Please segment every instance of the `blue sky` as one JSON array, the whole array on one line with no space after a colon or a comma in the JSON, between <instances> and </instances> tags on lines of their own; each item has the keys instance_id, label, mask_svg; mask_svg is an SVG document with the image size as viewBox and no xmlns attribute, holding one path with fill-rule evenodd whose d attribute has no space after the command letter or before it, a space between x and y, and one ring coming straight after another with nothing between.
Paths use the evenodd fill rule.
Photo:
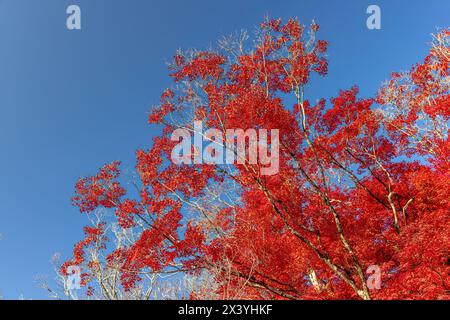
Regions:
<instances>
[{"instance_id":1,"label":"blue sky","mask_svg":"<svg viewBox=\"0 0 450 320\"><path fill-rule=\"evenodd\" d=\"M16 299L22 294L26 298L46 298L46 294L32 280L37 273L53 276L49 260L54 252L61 252L64 257L69 257L73 244L82 238L82 226L88 222L70 203L74 184L79 177L95 173L96 169L106 162L121 159L128 168L134 167L134 152L137 148L149 146L152 137L160 131L146 123L149 107L158 101L160 93L170 84L165 63L178 48L204 48L215 44L220 37L242 29L252 30L266 16L287 18L294 15L307 24L313 19L322 26L318 36L329 41L329 75L325 78L315 78L307 92L309 99L336 96L339 90L356 84L360 86L362 95L371 96L392 71L406 70L426 54L431 33L449 24L450 2L445 0L411 1L390 0L326 1L292 0L263 1L230 0L224 1L66 0L0 0L0 235L0 292L5 298ZM82 31L66 30L66 7L71 4L80 5L82 14ZM366 29L366 9L369 4L378 4L382 11L382 29L375 31Z\"/></svg>"}]
</instances>

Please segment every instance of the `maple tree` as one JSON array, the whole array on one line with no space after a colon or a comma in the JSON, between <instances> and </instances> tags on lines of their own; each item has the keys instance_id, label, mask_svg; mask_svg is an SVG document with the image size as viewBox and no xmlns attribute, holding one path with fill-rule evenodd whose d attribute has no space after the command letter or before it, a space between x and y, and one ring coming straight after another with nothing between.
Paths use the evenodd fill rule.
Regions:
<instances>
[{"instance_id":1,"label":"maple tree","mask_svg":"<svg viewBox=\"0 0 450 320\"><path fill-rule=\"evenodd\" d=\"M293 18L284 23L280 20L265 20L255 34L255 44L247 49L247 33L242 33L236 40L224 39L216 51L177 52L169 69L175 85L162 93L161 103L151 111L149 124L163 124L162 134L154 138L151 149L136 151L136 177L127 191L120 181L120 162L107 163L96 175L82 179L77 183L73 204L86 214L95 215L100 211L112 213L93 220L93 226L85 228L86 238L74 246L74 257L61 265L60 273L65 276L69 265L83 266L82 282L88 296L100 292L108 299L118 298L117 291L131 292L148 280L148 275L186 274L197 277L205 286L189 287L189 298L256 299L449 299L450 207L448 123L450 114L449 78L450 30L446 28L437 34L427 57L408 72L393 74L375 98L360 98L356 87L340 91L338 96L329 100L309 101L304 93L312 74L327 75L327 42L316 38L319 28L315 22L305 27ZM278 129L280 134L279 174L261 176L259 164L241 163L232 165L174 164L169 159L176 142L171 140L171 133L177 128L192 128L194 120L203 122L204 126L225 131L230 128L255 128ZM368 286L366 269L375 265L381 270L381 289L371 290Z\"/></svg>"}]
</instances>

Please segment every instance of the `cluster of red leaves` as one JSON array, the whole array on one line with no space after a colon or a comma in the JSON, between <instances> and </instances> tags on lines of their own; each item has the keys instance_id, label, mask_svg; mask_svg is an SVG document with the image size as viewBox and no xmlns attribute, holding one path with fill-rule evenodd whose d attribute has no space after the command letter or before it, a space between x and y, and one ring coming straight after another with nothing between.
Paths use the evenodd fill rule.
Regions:
<instances>
[{"instance_id":1,"label":"cluster of red leaves","mask_svg":"<svg viewBox=\"0 0 450 320\"><path fill-rule=\"evenodd\" d=\"M114 163L108 164L101 168L98 174L92 177L80 179L75 186L76 195L72 199L73 205L78 206L81 212L90 212L99 207L100 206L107 208L111 208L116 206L120 199L125 193L125 191L115 179L119 176L119 168L120 162L112 162Z\"/></svg>"},{"instance_id":2,"label":"cluster of red leaves","mask_svg":"<svg viewBox=\"0 0 450 320\"><path fill-rule=\"evenodd\" d=\"M357 87L342 91L329 105L324 98L313 105L303 97L303 89L314 72L320 75L327 74L327 42L315 39L319 28L315 22L307 29L292 19L283 24L281 20L268 20L260 26L260 37L253 51L236 55L203 51L190 56L176 54L171 70L174 82L188 84L185 90L168 90L163 93L160 105L150 115L150 123L165 123L164 131L148 151L138 150L136 168L141 180L140 200L123 199L125 192L118 182L118 162L106 166L95 176L77 182L74 203L83 212L90 212L99 207L114 208L121 228L134 230L138 236L134 243L111 250L105 263L120 265L123 289L128 290L141 280L139 273L144 270L163 272L181 264L183 271L209 270L217 282L216 294L226 297L274 299L342 299L449 298L450 205L448 130L421 122L423 113L435 124L449 124L448 42L449 32L444 30L439 36L440 40L423 62L404 74L395 74L375 99L359 99ZM231 172L222 166L198 165L181 166L168 162L174 143L170 138L173 127L168 120L191 102L196 118L213 128L253 128L280 129L280 170L278 175L258 176L259 165L237 164ZM235 196L238 201L231 205L216 194L211 194L211 185L226 188L231 182L238 186ZM367 287L365 270L373 264L381 268L381 290L371 290ZM83 248L96 241L89 231L87 239L76 246L74 264L83 264ZM285 102L285 95L291 95L296 101L291 111ZM190 216L193 206L200 215ZM395 111L386 116L385 106ZM201 206L206 197L209 205ZM191 297L202 298L197 292Z\"/></svg>"},{"instance_id":3,"label":"cluster of red leaves","mask_svg":"<svg viewBox=\"0 0 450 320\"><path fill-rule=\"evenodd\" d=\"M381 89L377 98L378 103L393 106L395 110L386 125L390 137L396 141L403 150L404 154L410 156L415 152L421 155L431 155L438 167L444 166L448 170L450 153L445 138L446 131L440 132L440 124L447 123L450 113L450 84L448 80L449 76L450 50L450 32L448 28L435 35L435 41L429 53L422 62L415 65L408 73L393 73L391 79ZM427 121L427 128L425 132L421 129L423 121ZM417 146L411 148L412 143Z\"/></svg>"},{"instance_id":4,"label":"cluster of red leaves","mask_svg":"<svg viewBox=\"0 0 450 320\"><path fill-rule=\"evenodd\" d=\"M95 262L94 262L86 258L85 250L91 246L95 246L102 249L105 248L105 244L107 239L104 235L104 224L100 224L96 227L84 227L85 238L79 242L74 246L73 255L73 259L70 260L63 263L60 268L60 273L65 276L69 276L70 267L78 266L79 267L84 264L88 265L92 269L96 269ZM90 271L80 273L81 281L80 285L86 286L90 279L92 275Z\"/></svg>"}]
</instances>

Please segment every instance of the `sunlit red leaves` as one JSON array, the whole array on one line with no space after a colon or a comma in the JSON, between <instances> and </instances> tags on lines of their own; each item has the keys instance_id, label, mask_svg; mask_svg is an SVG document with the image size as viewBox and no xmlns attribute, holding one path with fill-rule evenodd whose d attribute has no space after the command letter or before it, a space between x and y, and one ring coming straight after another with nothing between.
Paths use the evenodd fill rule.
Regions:
<instances>
[{"instance_id":1,"label":"sunlit red leaves","mask_svg":"<svg viewBox=\"0 0 450 320\"><path fill-rule=\"evenodd\" d=\"M89 246L94 245L98 246L100 248L105 248L105 241L107 240L104 234L104 224L101 224L96 227L84 227L85 238L76 244L74 247L72 260L67 261L61 265L60 269L61 275L69 275L68 271L69 272L68 268L71 266L79 266L83 264L86 260L85 251ZM84 272L82 275L82 280L87 278L89 274ZM83 281L82 285L86 285L86 281Z\"/></svg>"},{"instance_id":2,"label":"sunlit red leaves","mask_svg":"<svg viewBox=\"0 0 450 320\"><path fill-rule=\"evenodd\" d=\"M79 207L81 212L90 212L99 207L100 206L107 208L111 208L117 205L121 198L125 193L125 191L116 180L119 175L119 162L113 162L102 167L97 175L91 177L80 179L75 186L75 195L72 199L73 204Z\"/></svg>"},{"instance_id":3,"label":"sunlit red leaves","mask_svg":"<svg viewBox=\"0 0 450 320\"><path fill-rule=\"evenodd\" d=\"M217 79L223 74L224 70L222 66L226 60L223 56L210 52L200 52L194 55L192 60L186 63L180 56L175 56L176 65L179 69L175 71L172 75L175 81L179 81L185 78L189 79L191 81L195 80L199 78L205 80L209 77Z\"/></svg>"},{"instance_id":4,"label":"sunlit red leaves","mask_svg":"<svg viewBox=\"0 0 450 320\"><path fill-rule=\"evenodd\" d=\"M117 215L119 225L123 228L129 228L135 226L133 214L134 215L143 213L142 212L142 208L138 205L136 201L126 199L117 206L116 213L116 217Z\"/></svg>"},{"instance_id":5,"label":"sunlit red leaves","mask_svg":"<svg viewBox=\"0 0 450 320\"><path fill-rule=\"evenodd\" d=\"M449 76L450 39L448 29L444 30L434 36L435 40L429 54L422 62L415 65L409 72L401 73L394 73L389 81L381 89L377 98L378 103L393 107L389 113L389 118L384 121L390 137L398 142L407 156L411 156L415 151L423 156L431 155L448 167L448 159L450 155L446 149L447 142L445 138L449 133L440 128L450 120L448 103L450 87ZM423 125L425 121L429 122Z\"/></svg>"},{"instance_id":6,"label":"sunlit red leaves","mask_svg":"<svg viewBox=\"0 0 450 320\"><path fill-rule=\"evenodd\" d=\"M130 289L139 281L141 271L161 272L176 263L192 272L205 268L215 273L218 294L234 294L246 298L275 299L348 299L363 298L349 283L361 289L364 282L359 273L371 265L379 265L382 271L382 289L369 292L372 298L448 298L450 207L448 130L441 124L449 122L448 29L436 36L436 43L422 63L413 66L410 72L394 73L375 99L358 97L358 87L340 91L336 98L313 102L302 96L313 72L323 75L327 73L326 53L328 42L315 39L319 26L313 22L308 29L292 19L285 23L278 19L263 22L254 49L234 56L225 52L202 51L191 55L176 54L170 70L179 90L165 90L159 104L150 115L149 123L165 123L162 135L155 138L151 149L136 151L136 169L140 179L139 200L122 199L126 192L117 181L119 170L116 162L102 168L98 175L78 181L73 202L84 213L100 207L114 208L120 228L133 232L138 220L142 228L132 245L114 249L108 256L107 262L120 264L123 288ZM204 164L176 165L169 160L174 143L169 137L174 128L170 122L187 104L190 116L213 128L259 128L280 130L280 170L278 175L263 177L254 174L255 165L236 165L231 175L219 167ZM227 178L239 186L234 205L201 208L204 212L193 214L206 198L216 205L223 195L211 194L210 185L226 187ZM72 263L84 264L84 249L96 241L102 235L87 229L87 238L76 246Z\"/></svg>"}]
</instances>

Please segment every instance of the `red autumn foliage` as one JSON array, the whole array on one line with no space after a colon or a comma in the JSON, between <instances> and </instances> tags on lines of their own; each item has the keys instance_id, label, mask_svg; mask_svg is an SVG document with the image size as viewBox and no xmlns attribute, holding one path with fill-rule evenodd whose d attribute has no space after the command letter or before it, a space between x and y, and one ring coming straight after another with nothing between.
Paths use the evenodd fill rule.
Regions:
<instances>
[{"instance_id":1,"label":"red autumn foliage","mask_svg":"<svg viewBox=\"0 0 450 320\"><path fill-rule=\"evenodd\" d=\"M450 299L450 243L450 154L448 125L450 113L449 83L450 31L445 30L438 34L428 56L406 73L395 73L374 98L359 98L357 86L340 92L337 98L310 103L303 94L313 72L325 77L327 71L327 42L315 39L319 28L314 22L308 29L292 19L283 24L281 20L268 20L261 24L255 47L245 52L239 44L217 52L203 51L189 55L177 54L169 70L176 85L163 93L160 105L153 110L148 122L165 124L163 134L155 139L150 151L137 150L138 193L130 189L127 199L119 180L119 164L115 162L102 168L97 175L79 180L73 202L83 212L92 212L99 208L114 209L120 229L131 231L136 239L118 247L104 239L108 232L104 225L85 230L86 239L76 245L73 259L62 266L62 274L68 265L84 266L87 279L96 273L95 263L119 265L123 290L129 290L141 280L140 274L146 272L180 272L196 274L202 271L211 274L216 284L211 290L221 298L272 299ZM260 176L258 164L237 164L233 166L198 164L177 165L170 162L170 153L175 144L170 138L173 128L191 125L182 115L193 115L207 125L224 131L228 128L255 128L280 129L280 173L270 176ZM381 269L381 289L371 289L367 284L367 268L374 265ZM84 250L93 246L108 253L105 261L90 261ZM206 298L204 294L192 291L191 298Z\"/></svg>"}]
</instances>

